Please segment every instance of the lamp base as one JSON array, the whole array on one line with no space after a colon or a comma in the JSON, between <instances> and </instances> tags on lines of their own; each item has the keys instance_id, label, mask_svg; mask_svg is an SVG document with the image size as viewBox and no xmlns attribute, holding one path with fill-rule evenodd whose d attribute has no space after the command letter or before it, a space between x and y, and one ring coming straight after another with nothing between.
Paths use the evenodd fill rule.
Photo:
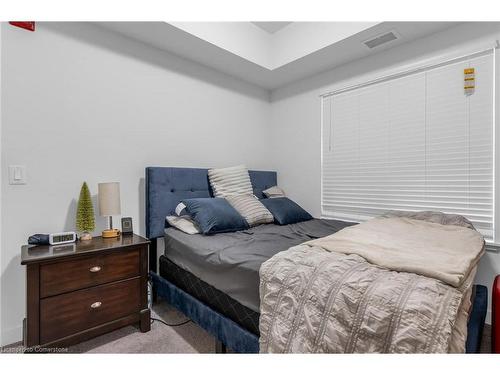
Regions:
<instances>
[{"instance_id":1,"label":"lamp base","mask_svg":"<svg viewBox=\"0 0 500 375\"><path fill-rule=\"evenodd\" d=\"M120 236L121 232L117 229L106 229L102 231L102 237L105 238L115 238L119 236Z\"/></svg>"}]
</instances>

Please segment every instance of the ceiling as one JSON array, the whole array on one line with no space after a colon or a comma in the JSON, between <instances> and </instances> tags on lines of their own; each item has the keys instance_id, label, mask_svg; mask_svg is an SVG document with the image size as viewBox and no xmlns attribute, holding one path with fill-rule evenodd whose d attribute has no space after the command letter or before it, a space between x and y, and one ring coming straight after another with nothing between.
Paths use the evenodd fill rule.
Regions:
<instances>
[{"instance_id":1,"label":"ceiling","mask_svg":"<svg viewBox=\"0 0 500 375\"><path fill-rule=\"evenodd\" d=\"M281 22L271 22L282 26L280 31L272 33L251 22L191 22L187 23L145 22L98 22L100 26L217 70L268 90L273 90L287 85L298 80L326 71L348 62L374 54L404 43L456 26L457 22L291 22L285 25ZM363 42L389 31L396 31L400 38L370 50ZM268 30L276 30L278 26L274 25Z\"/></svg>"},{"instance_id":2,"label":"ceiling","mask_svg":"<svg viewBox=\"0 0 500 375\"><path fill-rule=\"evenodd\" d=\"M293 22L250 22L253 24L267 32L271 34L273 34L291 24Z\"/></svg>"}]
</instances>

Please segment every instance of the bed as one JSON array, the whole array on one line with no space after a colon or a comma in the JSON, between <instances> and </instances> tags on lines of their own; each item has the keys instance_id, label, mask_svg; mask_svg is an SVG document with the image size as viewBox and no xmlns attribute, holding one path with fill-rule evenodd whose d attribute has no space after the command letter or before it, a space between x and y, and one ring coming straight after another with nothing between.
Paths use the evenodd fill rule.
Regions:
<instances>
[{"instance_id":1,"label":"bed","mask_svg":"<svg viewBox=\"0 0 500 375\"><path fill-rule=\"evenodd\" d=\"M312 220L283 226L272 224L262 225L243 231L206 236L186 234L174 228L166 228L165 233L165 252L160 258L160 275L194 296L209 306L221 312L254 334L258 335L259 303L259 271L261 264L279 252L309 240L326 236L352 224L333 220L312 219Z\"/></svg>"},{"instance_id":2,"label":"bed","mask_svg":"<svg viewBox=\"0 0 500 375\"><path fill-rule=\"evenodd\" d=\"M219 343L218 349L223 351L226 346L239 353L257 353L259 349L259 297L258 293L259 281L258 271L261 263L277 253L311 239L323 237L352 224L346 222L317 219L287 226L263 225L239 232L209 236L189 235L165 226L165 217L173 212L180 199L212 196L206 169L159 167L147 167L146 172L146 229L148 238L153 242L150 248L150 272L153 285L153 294L159 296L181 311L214 336ZM467 353L478 352L486 313L487 293L485 286L475 286L473 300L473 308L468 326ZM276 172L266 171L249 171L254 192L257 197L262 198L262 191L276 184ZM165 248L158 267L156 263L159 238L165 238Z\"/></svg>"}]
</instances>

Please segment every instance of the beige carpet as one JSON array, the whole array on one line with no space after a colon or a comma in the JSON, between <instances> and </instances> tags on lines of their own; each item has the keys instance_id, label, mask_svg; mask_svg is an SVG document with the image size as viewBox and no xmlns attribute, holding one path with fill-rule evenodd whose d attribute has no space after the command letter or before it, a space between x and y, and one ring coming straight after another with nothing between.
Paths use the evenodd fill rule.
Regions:
<instances>
[{"instance_id":1,"label":"beige carpet","mask_svg":"<svg viewBox=\"0 0 500 375\"><path fill-rule=\"evenodd\" d=\"M149 332L143 333L135 326L128 326L71 347L68 350L73 353L214 353L215 349L215 342L214 338L201 328L192 322L176 327L169 327L157 321L153 321ZM185 316L164 302L160 302L153 307L152 317L156 318L160 318L169 323L175 324L188 320Z\"/></svg>"},{"instance_id":2,"label":"beige carpet","mask_svg":"<svg viewBox=\"0 0 500 375\"><path fill-rule=\"evenodd\" d=\"M154 321L149 332L143 333L135 326L128 326L68 348L70 353L214 353L215 347L215 340L204 330L192 322L178 327L169 327L159 322ZM169 323L180 323L186 320L185 316L163 301L153 307L153 317L160 318ZM487 324L484 329L481 351L483 353L489 353L491 349L491 327ZM6 348L21 348L18 343L10 345ZM11 351L2 350L6 353Z\"/></svg>"}]
</instances>

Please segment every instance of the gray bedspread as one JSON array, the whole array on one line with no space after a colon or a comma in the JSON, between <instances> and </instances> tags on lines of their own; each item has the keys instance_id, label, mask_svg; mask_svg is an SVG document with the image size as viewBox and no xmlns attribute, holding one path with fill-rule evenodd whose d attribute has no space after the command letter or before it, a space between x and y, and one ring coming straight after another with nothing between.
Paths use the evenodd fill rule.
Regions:
<instances>
[{"instance_id":1,"label":"gray bedspread","mask_svg":"<svg viewBox=\"0 0 500 375\"><path fill-rule=\"evenodd\" d=\"M244 231L218 234L209 236L201 235L188 235L174 228L166 228L165 233L165 255L177 265L230 296L243 305L259 313L259 271L261 264L276 254L289 248L310 240L327 236L353 224L334 220L314 219L309 221L283 226L272 224L258 226Z\"/></svg>"},{"instance_id":2,"label":"gray bedspread","mask_svg":"<svg viewBox=\"0 0 500 375\"><path fill-rule=\"evenodd\" d=\"M476 267L484 251L484 240L481 234L468 226L436 223L430 217L414 218L402 217L376 218L340 231L332 235L293 247L275 256L261 266L260 351L276 353L430 353L465 352L468 309L471 289Z\"/></svg>"}]
</instances>

